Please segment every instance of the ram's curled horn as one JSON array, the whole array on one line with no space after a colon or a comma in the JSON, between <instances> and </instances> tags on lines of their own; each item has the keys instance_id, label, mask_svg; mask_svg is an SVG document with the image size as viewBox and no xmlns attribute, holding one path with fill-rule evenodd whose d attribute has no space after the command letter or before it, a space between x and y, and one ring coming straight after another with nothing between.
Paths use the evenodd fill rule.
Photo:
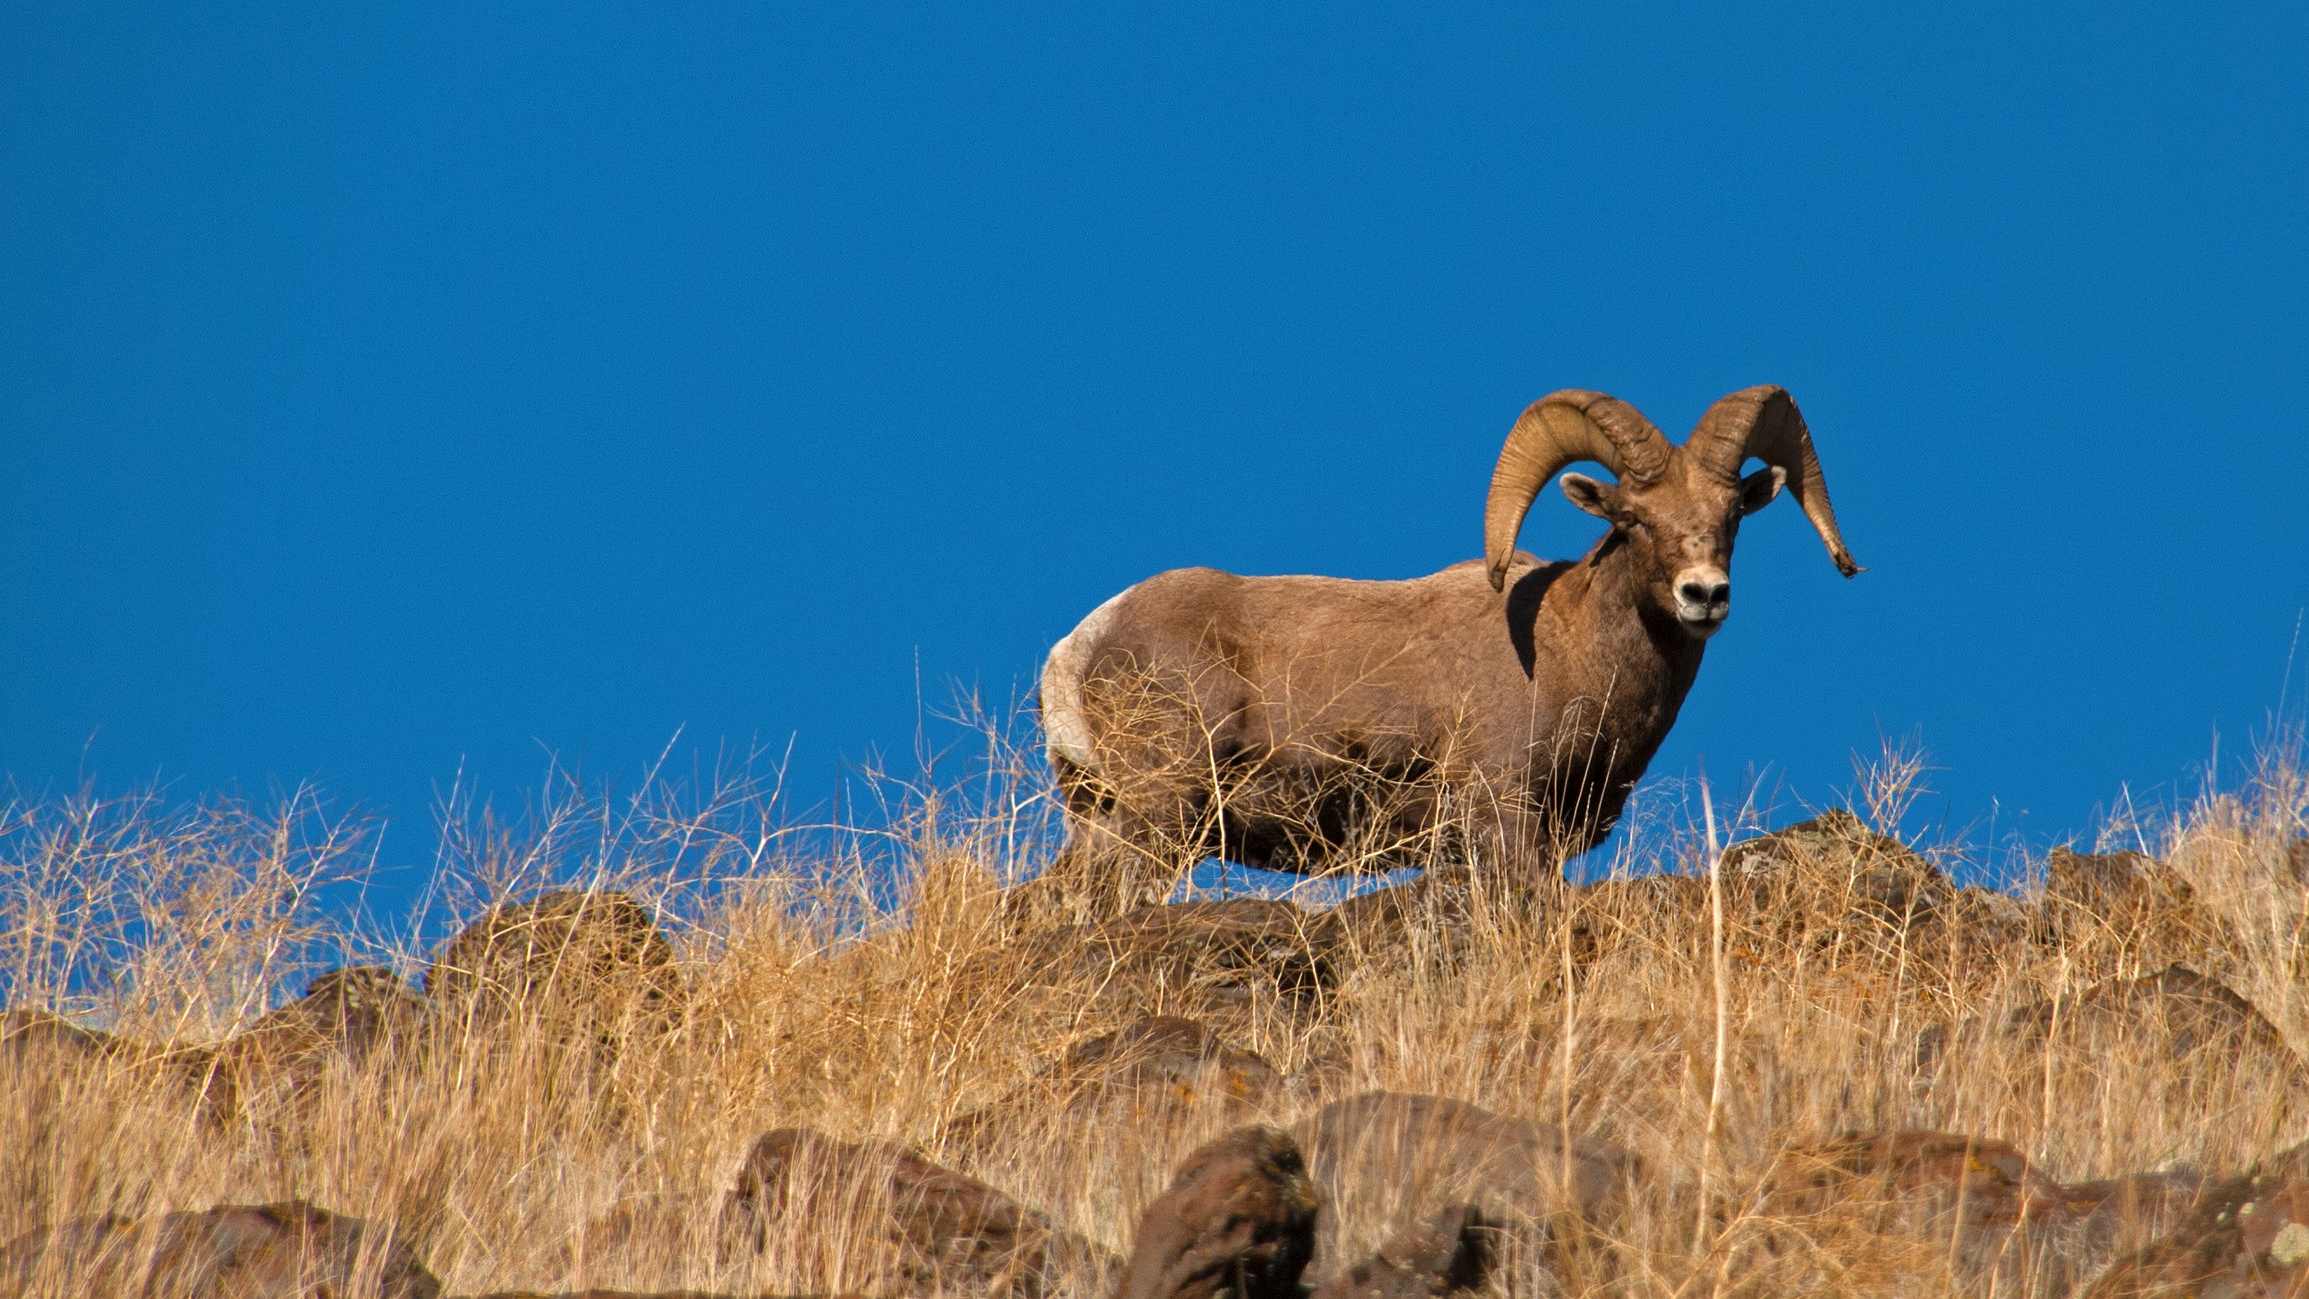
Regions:
<instances>
[{"instance_id":1,"label":"ram's curled horn","mask_svg":"<svg viewBox=\"0 0 2309 1299\"><path fill-rule=\"evenodd\" d=\"M1618 477L1637 482L1653 482L1665 471L1672 449L1662 433L1632 406L1606 394L1568 389L1552 393L1528 407L1511 430L1496 465L1485 509L1485 548L1489 580L1494 590L1502 590L1522 521L1539 489L1567 465L1580 460L1596 461Z\"/></svg>"},{"instance_id":2,"label":"ram's curled horn","mask_svg":"<svg viewBox=\"0 0 2309 1299\"><path fill-rule=\"evenodd\" d=\"M1686 450L1714 473L1736 479L1745 460L1751 455L1785 472L1788 488L1807 515L1841 574L1849 578L1861 571L1842 540L1818 459L1803 416L1786 390L1776 385L1761 385L1727 395L1712 405L1686 443Z\"/></svg>"}]
</instances>

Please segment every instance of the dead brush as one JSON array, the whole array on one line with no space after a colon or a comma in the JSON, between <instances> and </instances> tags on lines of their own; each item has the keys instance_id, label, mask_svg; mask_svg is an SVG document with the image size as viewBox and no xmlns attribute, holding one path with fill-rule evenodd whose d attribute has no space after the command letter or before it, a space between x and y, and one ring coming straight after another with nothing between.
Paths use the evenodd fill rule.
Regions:
<instances>
[{"instance_id":1,"label":"dead brush","mask_svg":"<svg viewBox=\"0 0 2309 1299\"><path fill-rule=\"evenodd\" d=\"M360 836L295 804L277 816L172 811L158 802L13 807L0 834L0 939L8 1007L54 1011L162 1052L211 1051L324 966L350 960L422 972L456 926L555 886L630 892L661 928L684 996L670 1021L593 1021L575 1038L544 1008L476 1026L444 1021L412 1048L327 1067L293 1101L266 1091L220 1123L180 1075L108 1058L66 1074L0 1047L0 1234L76 1219L298 1199L396 1227L453 1292L594 1287L788 1293L914 1287L922 1260L865 1216L769 1224L760 1251L729 1249L720 1214L748 1146L765 1131L806 1126L844 1143L894 1142L998 1191L1083 1248L1010 1293L1106 1295L1135 1223L1189 1149L1243 1111L1187 1107L1146 1131L1127 1102L1083 1111L1035 1081L1071 1047L1154 1010L1212 1003L1116 996L1137 969L1125 947L1086 961L1084 939L1115 914L1055 887L1053 911L1023 914L1007 888L1053 851L1054 813L1031 757L996 743L970 777L899 797L878 831L835 834L782 828L758 786L657 787L614 803L561 785L522 818L450 817L429 912L397 936L320 896L322 884L369 868ZM1247 977L1204 1022L1282 1075L1249 1115L1287 1126L1370 1088L1442 1095L1629 1152L1636 1168L1607 1216L1550 1230L1495 1289L1597 1295L2066 1293L2174 1217L2163 1200L2130 1219L2078 1206L2094 1179L2239 1170L2309 1136L2299 1057L2309 885L2295 872L2308 798L2299 763L2270 762L2240 789L2210 793L2133 840L2190 890L2185 926L2159 894L2100 929L2044 922L2058 898L1969 896L1944 878L1951 858L1898 840L1898 798L1919 773L1888 763L1855 814L1768 839L1737 815L1725 864L1724 1080L1708 1136L1719 1051L1704 836L1660 806L1637 817L1610 879L1584 890L1500 882L1467 856L1479 799L1417 836L1361 840L1346 864L1436 866L1410 903L1283 911L1334 962L1317 997ZM1801 1204L1783 1193L1793 1158L1857 1135L1908 1131L2003 1142L2052 1193L2023 1221L1985 1221L1965 1182L1859 1168ZM2269 1049L2181 1051L2178 1004L2104 990L2155 975L2150 952L2223 982L2272 1027ZM952 1138L954 1120L1000 1099L1018 1119L995 1140ZM1387 1223L1343 1232L1341 1257L1367 1255Z\"/></svg>"}]
</instances>

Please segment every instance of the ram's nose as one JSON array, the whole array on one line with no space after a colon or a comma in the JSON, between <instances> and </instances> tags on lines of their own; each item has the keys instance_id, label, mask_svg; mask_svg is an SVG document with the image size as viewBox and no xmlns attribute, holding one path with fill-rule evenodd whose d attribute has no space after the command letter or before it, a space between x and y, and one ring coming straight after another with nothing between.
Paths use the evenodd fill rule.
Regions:
<instances>
[{"instance_id":1,"label":"ram's nose","mask_svg":"<svg viewBox=\"0 0 2309 1299\"><path fill-rule=\"evenodd\" d=\"M1674 588L1678 617L1688 632L1702 636L1712 634L1729 614L1730 586L1728 575L1720 570L1691 570L1679 576Z\"/></svg>"}]
</instances>

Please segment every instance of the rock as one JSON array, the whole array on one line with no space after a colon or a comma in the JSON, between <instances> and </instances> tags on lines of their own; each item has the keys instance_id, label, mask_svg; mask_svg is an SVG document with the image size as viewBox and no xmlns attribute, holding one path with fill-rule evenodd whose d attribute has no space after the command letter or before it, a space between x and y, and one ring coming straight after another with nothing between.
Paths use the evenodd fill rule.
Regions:
<instances>
[{"instance_id":1,"label":"rock","mask_svg":"<svg viewBox=\"0 0 2309 1299\"><path fill-rule=\"evenodd\" d=\"M1158 1015L1074 1045L1047 1073L1008 1095L947 1125L945 1140L978 1150L1021 1132L1039 1133L1054 1123L1076 1131L1105 1122L1119 1123L1141 1133L1168 1127L1202 1109L1229 1121L1241 1122L1279 1086L1281 1076L1258 1055L1230 1048L1211 1030L1192 1019Z\"/></svg>"},{"instance_id":2,"label":"rock","mask_svg":"<svg viewBox=\"0 0 2309 1299\"><path fill-rule=\"evenodd\" d=\"M1649 876L1608 878L1571 890L1568 897L1571 955L1582 971L1626 949L1639 957L1665 952L1689 959L1693 953L1706 953L1710 939L1711 918L1708 881L1704 877L1658 874Z\"/></svg>"},{"instance_id":3,"label":"rock","mask_svg":"<svg viewBox=\"0 0 2309 1299\"><path fill-rule=\"evenodd\" d=\"M2192 885L2180 871L2138 852L2083 854L2056 847L2048 858L2046 888L2038 908L2037 938L2068 953L2074 964L2139 968L2156 963L2201 958L2202 953L2220 948L2213 922L2198 907Z\"/></svg>"},{"instance_id":4,"label":"rock","mask_svg":"<svg viewBox=\"0 0 2309 1299\"><path fill-rule=\"evenodd\" d=\"M2251 1004L2217 980L2177 964L2143 978L2104 980L2079 991L2022 1004L1995 1021L1967 1020L1952 1032L1940 1027L1925 1030L1917 1040L1919 1065L1934 1066L1949 1052L1988 1045L2025 1054L2013 1064L2023 1081L2042 1076L2041 1052L2050 1042L2107 1062L2110 1067L2201 1063L2218 1059L2233 1075L2238 1064L2267 1073L2286 1087L2294 1086L2300 1066L2274 1025Z\"/></svg>"},{"instance_id":5,"label":"rock","mask_svg":"<svg viewBox=\"0 0 2309 1299\"><path fill-rule=\"evenodd\" d=\"M425 989L438 1015L469 1028L519 1013L571 1040L584 1036L612 1046L637 1030L663 1030L681 1017L686 995L671 946L645 909L623 892L553 891L524 903L495 907L447 943L426 974Z\"/></svg>"},{"instance_id":6,"label":"rock","mask_svg":"<svg viewBox=\"0 0 2309 1299\"><path fill-rule=\"evenodd\" d=\"M690 1194L641 1194L625 1198L592 1215L551 1254L549 1268L554 1274L583 1280L622 1269L629 1276L641 1267L661 1264L666 1257L685 1257L700 1245L711 1250L715 1224L711 1205Z\"/></svg>"},{"instance_id":7,"label":"rock","mask_svg":"<svg viewBox=\"0 0 2309 1299\"><path fill-rule=\"evenodd\" d=\"M1319 1284L1350 1260L1455 1204L1472 1204L1486 1221L1501 1223L1533 1244L1544 1242L1549 1224L1563 1214L1594 1220L1616 1203L1636 1161L1606 1141L1576 1140L1567 1148L1556 1129L1444 1097L1373 1091L1332 1104L1292 1127L1327 1209L1319 1228L1314 1268Z\"/></svg>"},{"instance_id":8,"label":"rock","mask_svg":"<svg viewBox=\"0 0 2309 1299\"><path fill-rule=\"evenodd\" d=\"M1573 1021L1568 1094L1570 1132L1576 1137L1596 1137L1638 1154L1665 1169L1688 1161L1691 1153L1682 1124L1663 1123L1661 1105L1682 1097L1707 1098L1714 1073L1714 1022L1702 1006L1693 1013L1635 1017L1579 1016ZM1734 1028L1726 1046L1725 1125L1735 1131L1769 1131L1771 1106L1786 1084L1779 1054L1784 1035L1776 1023L1761 1020ZM1525 1080L1525 1094L1543 1098L1551 1134L1562 1121L1566 1089L1563 1020L1558 1013L1488 1035L1485 1065Z\"/></svg>"},{"instance_id":9,"label":"rock","mask_svg":"<svg viewBox=\"0 0 2309 1299\"><path fill-rule=\"evenodd\" d=\"M1318 1200L1296 1144L1283 1131L1262 1125L1237 1129L1194 1152L1181 1167L1170 1188L1144 1211L1117 1299L1255 1299L1298 1299L1300 1277L1313 1253Z\"/></svg>"},{"instance_id":10,"label":"rock","mask_svg":"<svg viewBox=\"0 0 2309 1299\"><path fill-rule=\"evenodd\" d=\"M889 1142L846 1143L805 1128L773 1130L756 1140L739 1169L734 1187L724 1199L719 1226L725 1256L794 1250L791 1242L850 1238L873 1243L850 1258L880 1275L865 1289L952 1290L1035 1299L1073 1274L1103 1269L1108 1260L1092 1242L1053 1229L1046 1219L985 1183L933 1163L908 1149Z\"/></svg>"},{"instance_id":11,"label":"rock","mask_svg":"<svg viewBox=\"0 0 2309 1299\"><path fill-rule=\"evenodd\" d=\"M1953 901L1956 890L1934 865L1899 841L1873 831L1847 810L1838 808L1754 839L1724 848L1721 871L1727 883L1739 885L1751 905L1765 907L1797 897L1822 914L1858 915L1892 928L1910 928Z\"/></svg>"},{"instance_id":12,"label":"rock","mask_svg":"<svg viewBox=\"0 0 2309 1299\"><path fill-rule=\"evenodd\" d=\"M2167 1170L2064 1185L2059 1189L2067 1217L2054 1231L2055 1246L2069 1265L2069 1275L2078 1281L2096 1276L2117 1254L2135 1251L2171 1232L2204 1196L2207 1182L2194 1168L2182 1165Z\"/></svg>"},{"instance_id":13,"label":"rock","mask_svg":"<svg viewBox=\"0 0 2309 1299\"><path fill-rule=\"evenodd\" d=\"M473 1296L456 1296L451 1299L813 1299L805 1296L741 1296L716 1292L692 1291L652 1291L642 1292L612 1289L592 1288L578 1291L559 1292L515 1291L496 1291ZM862 1299L862 1296L841 1296L836 1299Z\"/></svg>"},{"instance_id":14,"label":"rock","mask_svg":"<svg viewBox=\"0 0 2309 1299\"><path fill-rule=\"evenodd\" d=\"M1776 971L1800 963L1814 969L1898 972L1901 982L1974 983L2024 954L2034 957L2032 914L2021 900L1991 889L1956 887L1930 862L1897 840L1871 831L1849 812L1834 809L1820 816L1724 849L1721 868L1728 954L1735 963ZM1572 958L1583 970L1627 948L1638 959L1663 955L1684 961L1704 959L1712 936L1712 906L1707 878L1693 874L1604 879L1571 892Z\"/></svg>"},{"instance_id":15,"label":"rock","mask_svg":"<svg viewBox=\"0 0 2309 1299\"><path fill-rule=\"evenodd\" d=\"M1948 954L1958 970L1985 972L2010 967L2032 957L2031 944L2038 922L2038 913L2020 899L2004 891L1966 885L1958 889L1939 917L1941 930L1952 950Z\"/></svg>"},{"instance_id":16,"label":"rock","mask_svg":"<svg viewBox=\"0 0 2309 1299\"><path fill-rule=\"evenodd\" d=\"M2101 981L2066 999L2038 1001L2011 1011L2004 1026L2008 1039L2041 1044L2052 1032L2074 1033L2094 1042L2122 1043L2135 1054L2148 1044L2165 1059L2183 1063L2206 1053L2227 1065L2249 1057L2284 1061L2290 1069L2293 1057L2277 1030L2255 1007L2220 982L2177 963L2147 977Z\"/></svg>"},{"instance_id":17,"label":"rock","mask_svg":"<svg viewBox=\"0 0 2309 1299\"><path fill-rule=\"evenodd\" d=\"M358 1067L393 1042L415 1042L425 1023L426 1003L387 969L359 967L325 973L311 983L302 997L274 1010L214 1048L163 1046L82 1028L47 1012L21 1009L0 1017L0 1063L61 1076L97 1069L142 1081L164 1080L198 1097L207 1120L221 1124L239 1113L251 1096L281 1090L298 1099L308 1097L331 1060L341 1058Z\"/></svg>"},{"instance_id":18,"label":"rock","mask_svg":"<svg viewBox=\"0 0 2309 1299\"><path fill-rule=\"evenodd\" d=\"M2001 1102L2052 1115L2056 1128L2080 1123L2101 1141L2162 1141L2166 1126L2177 1119L2216 1136L2238 1156L2267 1147L2309 1118L2309 1075L2269 1020L2223 984L2180 965L2143 978L2106 980L2070 994L2030 1002L1999 1016L1974 1017L1950 1029L1928 1027L1915 1041L1919 1090L1953 1085L1978 1098L1983 1086L2001 1091Z\"/></svg>"},{"instance_id":19,"label":"rock","mask_svg":"<svg viewBox=\"0 0 2309 1299\"><path fill-rule=\"evenodd\" d=\"M11 1294L73 1294L98 1299L143 1299L147 1296L192 1299L309 1299L317 1295L356 1295L378 1299L437 1299L440 1283L391 1232L296 1201L253 1206L227 1205L201 1211L176 1212L142 1223L116 1217L82 1218L28 1234L0 1249L0 1291Z\"/></svg>"},{"instance_id":20,"label":"rock","mask_svg":"<svg viewBox=\"0 0 2309 1299\"><path fill-rule=\"evenodd\" d=\"M2007 1142L1964 1134L1922 1130L1899 1130L1851 1135L1789 1151L1782 1155L1766 1184L1764 1203L1769 1208L1806 1214L1849 1203L1866 1194L1884 1200L1916 1199L1926 1202L1932 1212L1957 1211L1964 1227L2006 1227L2026 1217L2061 1212L2065 1203L2058 1184L2036 1173L2023 1153Z\"/></svg>"},{"instance_id":21,"label":"rock","mask_svg":"<svg viewBox=\"0 0 2309 1299\"><path fill-rule=\"evenodd\" d=\"M357 1070L396 1046L413 1046L425 1029L428 1003L388 968L356 967L327 972L309 983L302 997L271 1011L215 1049L216 1077L208 1093L212 1116L221 1120L234 1114L250 1099L263 1092L284 1092L294 1102L308 1101L332 1061L341 1060Z\"/></svg>"},{"instance_id":22,"label":"rock","mask_svg":"<svg viewBox=\"0 0 2309 1299\"><path fill-rule=\"evenodd\" d=\"M2309 1290L2309 1183L2246 1175L2212 1187L2174 1233L2118 1261L2103 1273L2088 1292L2088 1299L2237 1299L2299 1295Z\"/></svg>"},{"instance_id":23,"label":"rock","mask_svg":"<svg viewBox=\"0 0 2309 1299\"><path fill-rule=\"evenodd\" d=\"M17 1094L31 1097L34 1111L45 1112L60 1102L68 1092L97 1080L116 1080L131 1088L160 1088L191 1101L199 1101L210 1114L231 1095L211 1049L146 1043L103 1031L82 1028L50 1012L20 1007L0 1015L0 1080L9 1080Z\"/></svg>"},{"instance_id":24,"label":"rock","mask_svg":"<svg viewBox=\"0 0 2309 1299\"><path fill-rule=\"evenodd\" d=\"M1486 1220L1473 1204L1449 1205L1389 1241L1365 1261L1336 1271L1327 1283L1315 1291L1312 1299L1432 1299L1436 1296L1483 1289L1491 1279L1500 1245L1500 1227Z\"/></svg>"},{"instance_id":25,"label":"rock","mask_svg":"<svg viewBox=\"0 0 2309 1299\"><path fill-rule=\"evenodd\" d=\"M1959 1283L1971 1284L1985 1276L2020 1279L2020 1294L2063 1294L2073 1283L2073 1266L2052 1247L2048 1233L2076 1221L2058 1184L2036 1172L2022 1153L2007 1142L1956 1133L1901 1129L1853 1135L1785 1152L1775 1164L1756 1209L1757 1216L1773 1224L1766 1234L1767 1251L1801 1261L1805 1272L1775 1277L1778 1288L1808 1287L1821 1279L1810 1260L1818 1247L1804 1242L1841 1240L1848 1264L1864 1256L1884 1265L1905 1255L1873 1242L1896 1242L1907 1247L1907 1266L1953 1267Z\"/></svg>"},{"instance_id":26,"label":"rock","mask_svg":"<svg viewBox=\"0 0 2309 1299\"><path fill-rule=\"evenodd\" d=\"M2104 980L2077 993L2022 1006L2006 1015L1996 1047L2005 1071L2004 1086L2034 1106L2050 1105L2055 1114L2091 1114L2110 1097L2124 1098L2110 1118L2152 1124L2174 1115L2211 1127L2247 1149L2264 1149L2309 1114L2309 1077L2273 1025L2249 1003L2219 982L2180 965L2143 978ZM2052 1057L2050 1101L2045 1100L2047 1054Z\"/></svg>"},{"instance_id":27,"label":"rock","mask_svg":"<svg viewBox=\"0 0 2309 1299\"><path fill-rule=\"evenodd\" d=\"M1900 1129L1852 1135L1787 1152L1776 1162L1756 1211L1764 1217L1782 1217L1788 1230L1813 1239L1896 1239L1954 1264L1961 1282L1993 1281L1997 1291L2059 1296L2100 1271L2110 1258L2163 1232L2194 1203L2202 1180L2187 1169L2064 1185L2037 1172L2022 1152L2008 1142L1957 1133Z\"/></svg>"},{"instance_id":28,"label":"rock","mask_svg":"<svg viewBox=\"0 0 2309 1299\"><path fill-rule=\"evenodd\" d=\"M1464 867L1442 866L1424 870L1411 882L1364 892L1342 900L1320 914L1317 923L1324 928L1327 943L1335 950L1358 957L1422 953L1449 961L1463 954L1472 924L1481 907L1505 903L1526 912L1560 907L1566 888L1558 878L1541 879L1534 886L1510 889L1491 887Z\"/></svg>"},{"instance_id":29,"label":"rock","mask_svg":"<svg viewBox=\"0 0 2309 1299\"><path fill-rule=\"evenodd\" d=\"M1040 930L1021 939L1019 949L990 954L1005 967L1037 971L1040 982L1070 995L1087 989L1103 1004L1145 1012L1190 1014L1208 1018L1242 1017L1261 1004L1296 1013L1316 1010L1341 975L1328 929L1295 903L1270 899L1238 898L1140 907L1096 924Z\"/></svg>"},{"instance_id":30,"label":"rock","mask_svg":"<svg viewBox=\"0 0 2309 1299\"><path fill-rule=\"evenodd\" d=\"M362 966L329 971L310 982L300 998L270 1012L231 1040L245 1051L278 1059L292 1058L318 1050L336 1051L356 1066L393 1047L413 1041L422 1030L429 1010L427 1000L386 967Z\"/></svg>"},{"instance_id":31,"label":"rock","mask_svg":"<svg viewBox=\"0 0 2309 1299\"><path fill-rule=\"evenodd\" d=\"M19 1008L0 1014L0 1061L36 1061L52 1066L89 1065L112 1059L117 1054L121 1041L109 1033L81 1028L63 1017L39 1009Z\"/></svg>"}]
</instances>

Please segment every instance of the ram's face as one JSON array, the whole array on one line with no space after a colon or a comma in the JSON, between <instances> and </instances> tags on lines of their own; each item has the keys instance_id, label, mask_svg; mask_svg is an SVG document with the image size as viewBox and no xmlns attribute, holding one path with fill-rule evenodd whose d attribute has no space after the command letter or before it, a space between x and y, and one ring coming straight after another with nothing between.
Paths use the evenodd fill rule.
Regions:
<instances>
[{"instance_id":1,"label":"ram's face","mask_svg":"<svg viewBox=\"0 0 2309 1299\"><path fill-rule=\"evenodd\" d=\"M1612 523L1652 604L1671 615L1682 630L1696 640L1711 637L1729 616L1731 600L1730 565L1740 519L1772 501L1786 480L1783 471L1771 467L1733 481L1714 475L1680 454L1673 458L1668 472L1651 483L1604 485L1577 473L1563 476L1564 491L1575 505Z\"/></svg>"}]
</instances>

